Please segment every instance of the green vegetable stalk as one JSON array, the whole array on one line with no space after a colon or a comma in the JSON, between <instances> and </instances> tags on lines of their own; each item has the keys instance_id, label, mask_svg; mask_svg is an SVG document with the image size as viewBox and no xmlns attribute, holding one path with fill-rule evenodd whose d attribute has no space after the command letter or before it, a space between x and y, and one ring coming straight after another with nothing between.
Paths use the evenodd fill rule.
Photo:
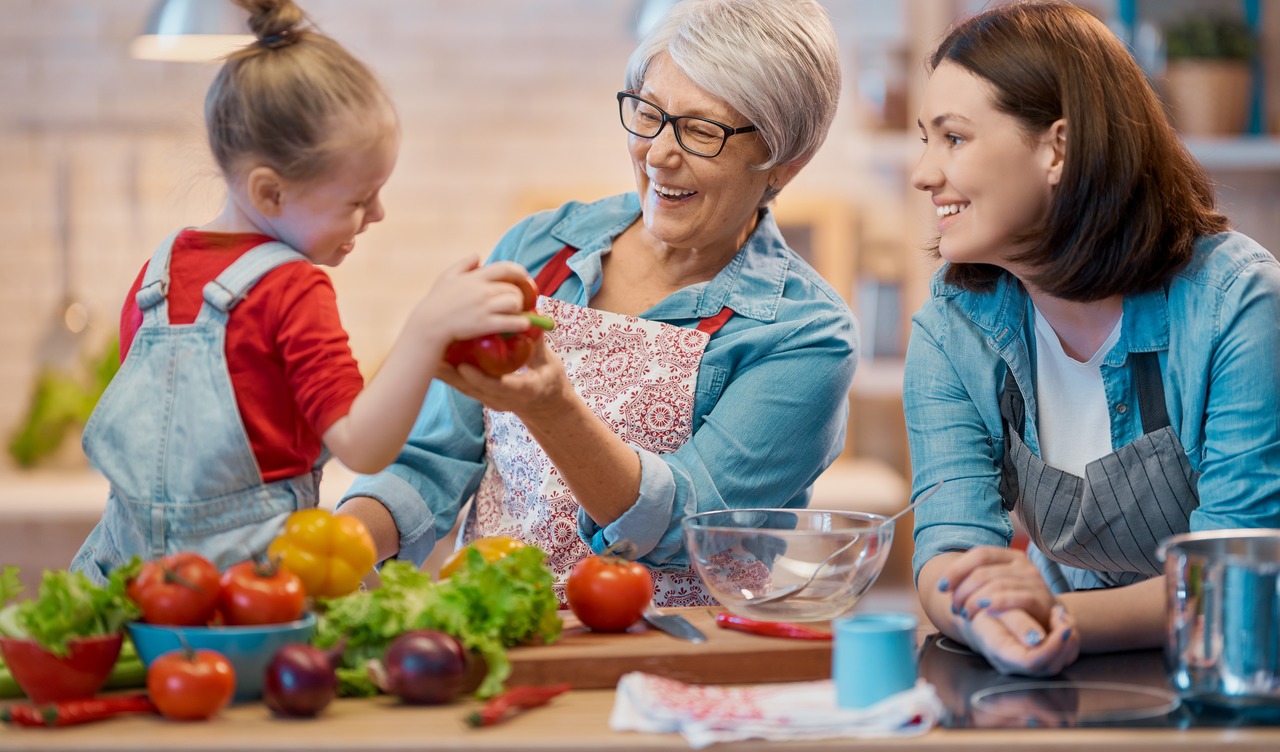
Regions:
<instances>
[{"instance_id":1,"label":"green vegetable stalk","mask_svg":"<svg viewBox=\"0 0 1280 752\"><path fill-rule=\"evenodd\" d=\"M466 564L445 581L433 582L429 574L403 562L390 561L382 566L381 587L318 603L319 621L312 643L321 648L333 647L345 636L347 640L342 665L337 671L343 696L372 696L378 691L366 673L366 661L380 657L394 638L411 629L435 629L455 636L469 650L479 653L487 662L488 672L475 694L482 699L500 694L512 668L504 650L515 645L556 641L562 628L551 572L544 564L545 553L537 547L527 546L489 564L475 549L468 551Z\"/></svg>"}]
</instances>

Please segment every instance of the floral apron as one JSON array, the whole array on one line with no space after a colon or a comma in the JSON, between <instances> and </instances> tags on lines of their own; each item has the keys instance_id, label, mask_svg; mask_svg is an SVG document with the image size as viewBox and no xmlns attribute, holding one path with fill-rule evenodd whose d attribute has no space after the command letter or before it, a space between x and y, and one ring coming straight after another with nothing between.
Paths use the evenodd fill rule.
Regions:
<instances>
[{"instance_id":1,"label":"floral apron","mask_svg":"<svg viewBox=\"0 0 1280 752\"><path fill-rule=\"evenodd\" d=\"M734 314L728 307L691 330L664 323L574 305L548 297L572 274L566 262L577 249L567 246L552 259L537 277L540 311L556 320L556 328L545 336L549 347L561 358L570 382L596 415L628 444L659 454L675 451L690 438L697 375L705 347L711 336ZM484 410L488 466L478 488L461 536L465 542L482 536L507 535L541 547L547 553L547 564L555 576L555 590L563 605L566 578L574 564L593 553L578 531L579 502L523 423L513 413ZM692 568L654 571L655 604L662 607L716 605Z\"/></svg>"}]
</instances>

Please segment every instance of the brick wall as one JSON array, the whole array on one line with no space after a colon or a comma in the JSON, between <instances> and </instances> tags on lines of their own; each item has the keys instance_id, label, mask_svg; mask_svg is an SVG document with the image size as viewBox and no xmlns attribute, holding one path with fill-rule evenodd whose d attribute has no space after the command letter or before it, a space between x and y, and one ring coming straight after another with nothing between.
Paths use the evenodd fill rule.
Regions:
<instances>
[{"instance_id":1,"label":"brick wall","mask_svg":"<svg viewBox=\"0 0 1280 752\"><path fill-rule=\"evenodd\" d=\"M632 187L631 173L612 94L620 88L639 0L361 0L311 0L302 4L319 24L370 64L389 88L402 116L404 135L400 161L384 193L389 218L364 235L357 253L332 274L356 354L367 371L375 368L415 299L425 293L438 271L464 253L484 256L534 196L593 198ZM3 0L0 28L0 222L9 237L0 259L0 428L5 438L26 412L30 390L60 300L56 189L59 164L67 167L73 290L90 309L89 350L114 330L123 293L155 244L174 228L206 222L221 206L222 189L204 146L201 105L215 66L132 60L126 52L130 38L142 27L153 0ZM848 96L825 150L785 195L853 202L905 188L877 185L873 175L864 178ZM852 33L854 3L828 3L843 36Z\"/></svg>"}]
</instances>

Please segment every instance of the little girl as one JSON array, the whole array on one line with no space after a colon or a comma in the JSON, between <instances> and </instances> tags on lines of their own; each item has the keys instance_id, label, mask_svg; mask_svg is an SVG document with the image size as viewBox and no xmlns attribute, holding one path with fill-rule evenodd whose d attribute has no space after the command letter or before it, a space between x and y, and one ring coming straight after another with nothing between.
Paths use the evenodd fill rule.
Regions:
<instances>
[{"instance_id":1,"label":"little girl","mask_svg":"<svg viewBox=\"0 0 1280 752\"><path fill-rule=\"evenodd\" d=\"M321 467L330 453L356 472L374 473L392 462L404 443L449 341L528 328L516 282L527 273L517 264L459 263L448 269L415 308L379 372L366 388L339 319L334 289L319 265L336 266L355 248L355 236L385 216L379 193L394 167L399 141L398 119L388 97L369 69L333 40L304 25L306 18L292 0L234 0L249 11L256 41L228 58L207 94L205 110L210 146L228 186L222 214L200 228L181 230L163 241L130 289L121 317L122 368L105 393L84 430L83 450L112 485L104 515L70 565L97 581L134 555L149 559L182 550L199 551L221 568L262 553L291 512L316 506Z\"/></svg>"}]
</instances>

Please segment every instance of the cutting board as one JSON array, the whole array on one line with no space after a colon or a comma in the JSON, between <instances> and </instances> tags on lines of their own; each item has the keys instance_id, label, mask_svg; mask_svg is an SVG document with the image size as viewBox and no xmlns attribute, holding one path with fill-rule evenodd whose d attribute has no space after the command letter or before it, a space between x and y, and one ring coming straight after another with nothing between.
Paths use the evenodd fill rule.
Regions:
<instances>
[{"instance_id":1,"label":"cutting board","mask_svg":"<svg viewBox=\"0 0 1280 752\"><path fill-rule=\"evenodd\" d=\"M707 636L707 641L697 644L675 638L639 622L626 633L593 633L568 612L561 612L565 623L561 638L554 644L512 648L507 652L513 667L507 685L542 685L567 682L578 688L614 688L622 674L637 670L691 683L710 684L743 684L828 679L831 675L831 642L763 637L717 627L713 618L722 608L668 608L663 611L682 615Z\"/></svg>"}]
</instances>

